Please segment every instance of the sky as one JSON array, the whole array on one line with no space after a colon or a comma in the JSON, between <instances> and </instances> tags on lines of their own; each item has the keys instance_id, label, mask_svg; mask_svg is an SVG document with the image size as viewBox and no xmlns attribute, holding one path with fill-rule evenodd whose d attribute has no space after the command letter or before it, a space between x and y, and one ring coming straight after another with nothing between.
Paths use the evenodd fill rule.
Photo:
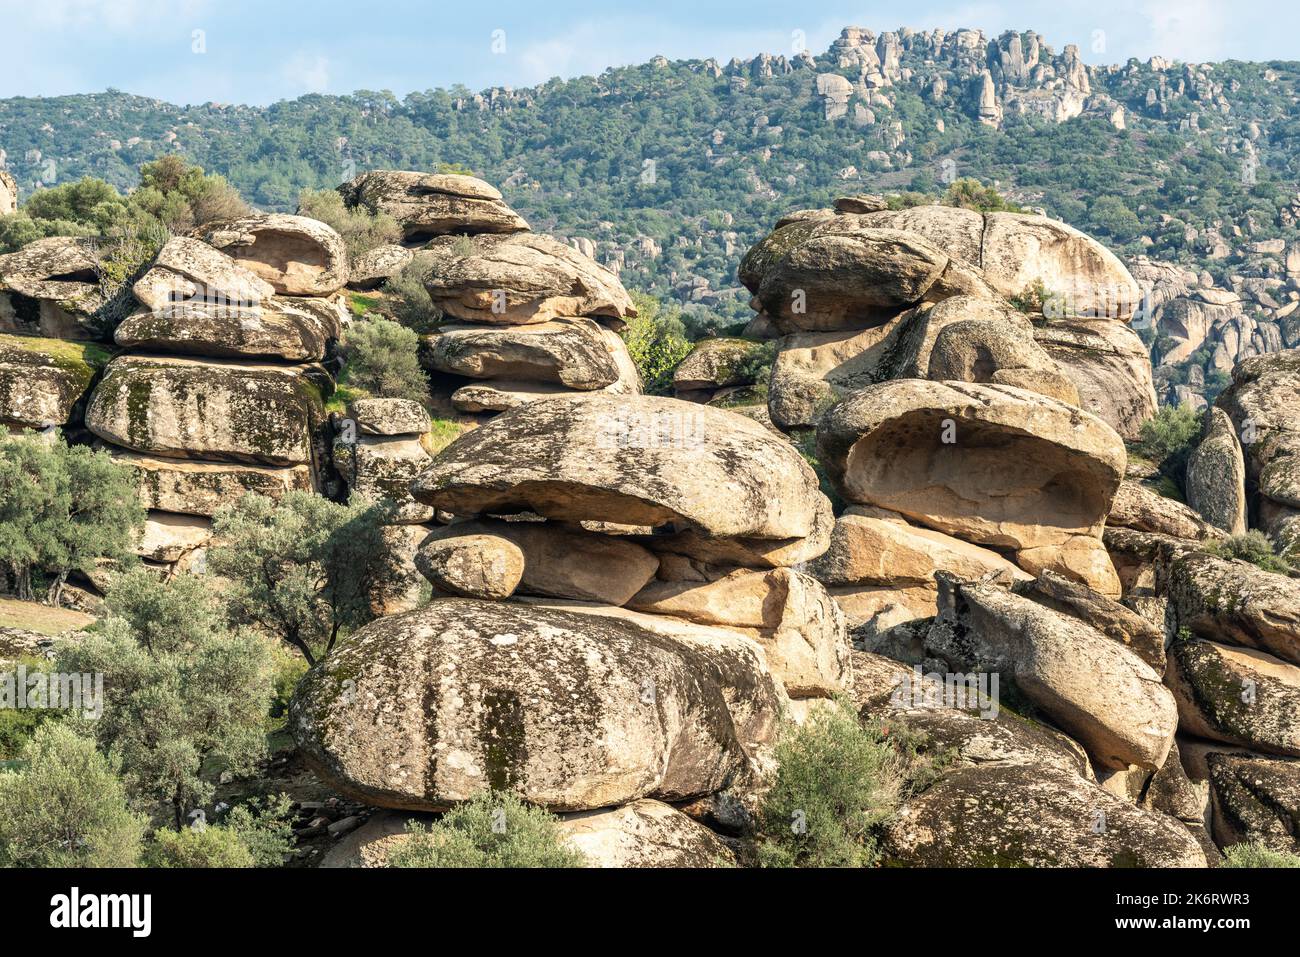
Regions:
<instances>
[{"instance_id":1,"label":"sky","mask_svg":"<svg viewBox=\"0 0 1300 957\"><path fill-rule=\"evenodd\" d=\"M340 94L365 89L405 93L460 83L476 91L492 86L531 86L552 78L599 73L608 67L639 63L661 54L671 59L751 57L759 53L823 52L845 24L875 30L979 27L994 35L1008 29L1036 30L1058 51L1067 43L1077 44L1085 61L1099 65L1158 55L1182 61L1300 59L1300 3L1244 0L1085 0L969 2L846 3L799 0L651 0L578 3L565 0L296 0L0 0L0 97L98 92L111 88L185 105L205 102L263 104L315 92Z\"/></svg>"}]
</instances>

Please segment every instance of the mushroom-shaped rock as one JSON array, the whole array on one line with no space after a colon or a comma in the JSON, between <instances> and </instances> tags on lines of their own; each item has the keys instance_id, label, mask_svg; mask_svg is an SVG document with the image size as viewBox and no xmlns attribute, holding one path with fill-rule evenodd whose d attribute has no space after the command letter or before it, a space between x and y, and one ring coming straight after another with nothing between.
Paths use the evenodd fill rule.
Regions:
<instances>
[{"instance_id":1,"label":"mushroom-shaped rock","mask_svg":"<svg viewBox=\"0 0 1300 957\"><path fill-rule=\"evenodd\" d=\"M431 538L425 541L416 556L416 564L421 574L436 587L449 594L469 598L495 600L506 599L515 592L524 571L525 555L513 542L499 536L483 534L467 534L449 538Z\"/></svg>"},{"instance_id":2,"label":"mushroom-shaped rock","mask_svg":"<svg viewBox=\"0 0 1300 957\"><path fill-rule=\"evenodd\" d=\"M272 213L255 215L204 227L201 238L271 285L277 293L285 295L324 296L340 290L348 280L347 250L342 239L328 224L307 217Z\"/></svg>"},{"instance_id":3,"label":"mushroom-shaped rock","mask_svg":"<svg viewBox=\"0 0 1300 957\"><path fill-rule=\"evenodd\" d=\"M86 427L106 441L142 453L181 458L213 458L275 466L311 463L311 431L323 418L321 384L326 378L320 367L137 356L123 356L111 361L90 400L86 415Z\"/></svg>"},{"instance_id":4,"label":"mushroom-shaped rock","mask_svg":"<svg viewBox=\"0 0 1300 957\"><path fill-rule=\"evenodd\" d=\"M709 829L670 805L657 801L642 799L618 808L565 815L558 826L565 845L582 853L588 867L617 868L648 867L702 868L735 866L736 853Z\"/></svg>"},{"instance_id":5,"label":"mushroom-shaped rock","mask_svg":"<svg viewBox=\"0 0 1300 957\"><path fill-rule=\"evenodd\" d=\"M94 377L107 359L107 353L99 347L89 343L0 334L0 426L39 429L63 425L69 421L76 406L88 389Z\"/></svg>"},{"instance_id":6,"label":"mushroom-shaped rock","mask_svg":"<svg viewBox=\"0 0 1300 957\"><path fill-rule=\"evenodd\" d=\"M439 541L452 542L467 536L478 538L488 536L505 540L519 550L524 559L517 590L523 594L623 605L649 582L659 568L659 560L645 548L627 539L600 534L560 523L520 521L513 522L485 520L462 522L437 530L430 536L429 545Z\"/></svg>"},{"instance_id":7,"label":"mushroom-shaped rock","mask_svg":"<svg viewBox=\"0 0 1300 957\"><path fill-rule=\"evenodd\" d=\"M399 223L408 244L447 234L510 233L528 230L528 223L508 206L497 189L481 179L461 174L377 170L364 173L338 188L348 207L363 207L371 212L388 214Z\"/></svg>"},{"instance_id":8,"label":"mushroom-shaped rock","mask_svg":"<svg viewBox=\"0 0 1300 957\"><path fill-rule=\"evenodd\" d=\"M909 306L961 294L996 296L973 267L948 255L919 234L898 230L862 228L831 232L814 223L810 237L796 245L766 271L756 294L765 312L789 331L810 331L868 327L881 324Z\"/></svg>"},{"instance_id":9,"label":"mushroom-shaped rock","mask_svg":"<svg viewBox=\"0 0 1300 957\"><path fill-rule=\"evenodd\" d=\"M1178 726L1178 713L1173 696L1161 682L1161 676L1133 652L1081 621L994 586L961 583L941 575L939 615L925 644L957 670L1003 672L1032 703L1085 747L1098 767L1125 771L1131 764L1154 770L1165 761Z\"/></svg>"},{"instance_id":10,"label":"mushroom-shaped rock","mask_svg":"<svg viewBox=\"0 0 1300 957\"><path fill-rule=\"evenodd\" d=\"M1300 758L1300 668L1265 653L1199 639L1175 641L1169 648L1166 680L1177 698L1181 730L1203 738L1239 745L1255 751Z\"/></svg>"},{"instance_id":11,"label":"mushroom-shaped rock","mask_svg":"<svg viewBox=\"0 0 1300 957\"><path fill-rule=\"evenodd\" d=\"M1100 419L1054 399L1008 386L896 379L851 394L821 421L817 442L822 462L847 500L888 509L926 526L975 543L1015 549L1062 545L1078 535L1098 536L1124 472L1126 453L1122 439Z\"/></svg>"},{"instance_id":12,"label":"mushroom-shaped rock","mask_svg":"<svg viewBox=\"0 0 1300 957\"><path fill-rule=\"evenodd\" d=\"M602 330L593 320L582 318L559 318L552 321L527 325L491 327L456 324L444 326L425 340L424 363L435 371L476 378L559 384L571 389L594 390L609 386L619 379L619 369L607 346Z\"/></svg>"},{"instance_id":13,"label":"mushroom-shaped rock","mask_svg":"<svg viewBox=\"0 0 1300 957\"><path fill-rule=\"evenodd\" d=\"M823 500L815 475L792 445L751 419L716 408L664 398L593 393L542 399L511 411L467 433L445 448L412 488L418 500L456 514L507 514L530 511L552 519L605 521L642 526L682 526L716 538L793 539L812 535Z\"/></svg>"},{"instance_id":14,"label":"mushroom-shaped rock","mask_svg":"<svg viewBox=\"0 0 1300 957\"><path fill-rule=\"evenodd\" d=\"M0 256L0 331L67 339L98 339L102 332L96 314L106 304L99 279L101 249L96 239L79 237L50 237L31 242L16 252Z\"/></svg>"},{"instance_id":15,"label":"mushroom-shaped rock","mask_svg":"<svg viewBox=\"0 0 1300 957\"><path fill-rule=\"evenodd\" d=\"M616 319L637 314L630 298L614 274L587 257L552 238L530 233L507 235L482 235L471 237L444 237L434 240L425 251L430 270L424 284L435 304L447 314L463 320L500 325L535 323L566 316L608 317Z\"/></svg>"},{"instance_id":16,"label":"mushroom-shaped rock","mask_svg":"<svg viewBox=\"0 0 1300 957\"><path fill-rule=\"evenodd\" d=\"M675 802L718 791L749 770L751 756L776 735L781 696L755 643L737 634L695 626L696 637L672 637L628 621L533 605L448 598L409 613L379 619L352 635L301 681L290 710L294 738L323 779L340 792L376 806L436 811L489 789L513 791L527 801L555 810L590 810L648 797Z\"/></svg>"}]
</instances>

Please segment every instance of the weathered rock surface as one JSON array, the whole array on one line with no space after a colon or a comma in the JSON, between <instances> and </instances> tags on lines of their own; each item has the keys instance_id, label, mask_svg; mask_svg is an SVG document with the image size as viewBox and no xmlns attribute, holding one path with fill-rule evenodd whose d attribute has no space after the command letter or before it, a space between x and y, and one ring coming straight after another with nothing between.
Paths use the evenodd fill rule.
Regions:
<instances>
[{"instance_id":1,"label":"weathered rock surface","mask_svg":"<svg viewBox=\"0 0 1300 957\"><path fill-rule=\"evenodd\" d=\"M319 367L136 356L113 359L92 396L85 416L88 429L107 441L138 452L179 458L220 459L274 466L296 465L311 462L311 429L323 419Z\"/></svg>"},{"instance_id":2,"label":"weathered rock surface","mask_svg":"<svg viewBox=\"0 0 1300 957\"><path fill-rule=\"evenodd\" d=\"M510 540L491 534L466 534L451 538L439 538L436 532L421 546L416 558L416 564L422 575L443 592L461 597L499 600L507 598L514 593L524 572L525 554Z\"/></svg>"},{"instance_id":3,"label":"weathered rock surface","mask_svg":"<svg viewBox=\"0 0 1300 957\"><path fill-rule=\"evenodd\" d=\"M1246 842L1258 842L1278 851L1300 853L1300 761L1251 755L1210 751L1206 756L1214 807L1213 824L1215 841L1223 847Z\"/></svg>"},{"instance_id":4,"label":"weathered rock surface","mask_svg":"<svg viewBox=\"0 0 1300 957\"><path fill-rule=\"evenodd\" d=\"M565 845L582 853L588 867L619 868L652 867L700 868L736 866L736 854L716 835L706 827L669 805L658 801L642 799L618 808L565 815L559 826Z\"/></svg>"},{"instance_id":5,"label":"weathered rock surface","mask_svg":"<svg viewBox=\"0 0 1300 957\"><path fill-rule=\"evenodd\" d=\"M988 767L960 767L905 804L887 830L883 843L887 863L915 866L970 867L1205 867L1205 853L1187 829L1171 817L1139 809L1082 777L1054 767L1039 765L1011 765Z\"/></svg>"},{"instance_id":6,"label":"weathered rock surface","mask_svg":"<svg viewBox=\"0 0 1300 957\"><path fill-rule=\"evenodd\" d=\"M1201 637L1260 650L1300 666L1300 580L1269 572L1247 562L1227 560L1197 551L1190 551L1164 559L1157 569L1157 589L1168 597L1179 629L1184 628Z\"/></svg>"},{"instance_id":7,"label":"weathered rock surface","mask_svg":"<svg viewBox=\"0 0 1300 957\"><path fill-rule=\"evenodd\" d=\"M704 580L654 580L626 602L629 609L680 618L693 622L737 629L751 635L763 646L771 672L781 679L791 697L830 696L844 689L849 681L849 646L845 618L835 602L817 580L787 568L764 571L736 569L707 576Z\"/></svg>"},{"instance_id":8,"label":"weathered rock surface","mask_svg":"<svg viewBox=\"0 0 1300 957\"><path fill-rule=\"evenodd\" d=\"M947 571L964 580L976 580L992 575L1008 582L1033 578L995 552L929 529L911 525L899 514L867 506L850 506L836 521L829 549L807 566L808 573L828 586L846 586L868 584L905 586L934 584L935 570Z\"/></svg>"},{"instance_id":9,"label":"weathered rock surface","mask_svg":"<svg viewBox=\"0 0 1300 957\"><path fill-rule=\"evenodd\" d=\"M558 318L548 322L517 326L489 327L456 324L444 326L425 340L424 362L436 371L476 378L559 384L571 389L596 390L613 384L619 377L619 369L608 349L601 328L589 318Z\"/></svg>"},{"instance_id":10,"label":"weathered rock surface","mask_svg":"<svg viewBox=\"0 0 1300 957\"><path fill-rule=\"evenodd\" d=\"M746 362L762 351L764 345L746 339L723 337L702 339L673 371L673 389L681 398L681 393L703 390L714 390L728 386L748 384L753 381L752 375L747 374Z\"/></svg>"},{"instance_id":11,"label":"weathered rock surface","mask_svg":"<svg viewBox=\"0 0 1300 957\"><path fill-rule=\"evenodd\" d=\"M1047 570L1031 581L1013 584L1014 591L1050 608L1083 621L1097 631L1131 650L1158 674L1163 674L1166 664L1164 631L1124 605L1082 584Z\"/></svg>"},{"instance_id":12,"label":"weathered rock surface","mask_svg":"<svg viewBox=\"0 0 1300 957\"><path fill-rule=\"evenodd\" d=\"M127 317L115 332L114 339L119 346L147 351L222 358L261 358L297 362L315 362L324 359L328 342L335 334L316 313L296 307L293 300L268 299L259 306L245 307L215 306L203 304L174 304L155 311L140 310Z\"/></svg>"},{"instance_id":13,"label":"weathered rock surface","mask_svg":"<svg viewBox=\"0 0 1300 957\"><path fill-rule=\"evenodd\" d=\"M512 522L484 520L458 523L436 531L429 541L453 542L463 537L489 536L509 541L523 555L523 565L517 587L522 594L624 605L652 579L659 567L659 560L648 550L629 540L587 531L560 523L520 521Z\"/></svg>"},{"instance_id":14,"label":"weathered rock surface","mask_svg":"<svg viewBox=\"0 0 1300 957\"><path fill-rule=\"evenodd\" d=\"M0 256L0 331L67 339L99 339L103 330L96 314L106 302L99 282L99 248L96 239L76 237L51 237L31 242L16 252Z\"/></svg>"},{"instance_id":15,"label":"weathered rock surface","mask_svg":"<svg viewBox=\"0 0 1300 957\"><path fill-rule=\"evenodd\" d=\"M18 187L16 181L10 173L0 170L0 215L6 215L16 212L18 204Z\"/></svg>"},{"instance_id":16,"label":"weathered rock surface","mask_svg":"<svg viewBox=\"0 0 1300 957\"><path fill-rule=\"evenodd\" d=\"M1164 762L1178 725L1177 709L1159 674L1133 652L1082 622L994 586L960 583L941 577L939 615L926 644L956 671L995 670L1010 678L1031 702L1086 748L1097 767L1122 770L1134 765L1155 770Z\"/></svg>"},{"instance_id":17,"label":"weathered rock surface","mask_svg":"<svg viewBox=\"0 0 1300 957\"><path fill-rule=\"evenodd\" d=\"M630 298L612 272L555 239L525 232L511 235L481 235L470 238L446 237L434 240L427 249L430 272L425 284L435 304L451 317L501 326L543 322L559 317L575 316L619 318L636 314Z\"/></svg>"},{"instance_id":18,"label":"weathered rock surface","mask_svg":"<svg viewBox=\"0 0 1300 957\"><path fill-rule=\"evenodd\" d=\"M360 434L355 436L340 436L335 440L333 456L335 470L347 484L352 493L375 500L386 498L396 505L397 511L391 520L406 524L420 524L434 519L435 509L414 499L411 493L411 483L421 475L430 463L431 457L419 438L410 435L386 436Z\"/></svg>"},{"instance_id":19,"label":"weathered rock surface","mask_svg":"<svg viewBox=\"0 0 1300 957\"><path fill-rule=\"evenodd\" d=\"M785 331L823 331L876 326L909 306L961 294L995 296L974 268L950 256L917 233L888 229L854 228L833 220L813 224L806 239L796 245L769 267L755 293L763 308ZM802 229L802 223L785 230Z\"/></svg>"},{"instance_id":20,"label":"weathered rock surface","mask_svg":"<svg viewBox=\"0 0 1300 957\"><path fill-rule=\"evenodd\" d=\"M415 252L403 246L394 244L386 244L367 251L354 257L350 263L348 287L357 290L371 290L379 288L386 281L396 275L415 259Z\"/></svg>"},{"instance_id":21,"label":"weathered rock surface","mask_svg":"<svg viewBox=\"0 0 1300 957\"><path fill-rule=\"evenodd\" d=\"M361 433L368 435L386 436L407 435L420 435L428 431L431 425L429 413L416 400L389 398L363 398L351 402L351 415Z\"/></svg>"},{"instance_id":22,"label":"weathered rock surface","mask_svg":"<svg viewBox=\"0 0 1300 957\"><path fill-rule=\"evenodd\" d=\"M407 242L418 242L432 237L454 233L510 233L529 229L526 221L506 205L498 189L479 179L466 175L401 171L377 170L364 173L338 188L349 207L361 206L373 212L382 212L391 216L402 226Z\"/></svg>"},{"instance_id":23,"label":"weathered rock surface","mask_svg":"<svg viewBox=\"0 0 1300 957\"><path fill-rule=\"evenodd\" d=\"M212 523L209 519L188 515L180 515L158 511L150 511L147 516L142 534L137 547L137 554L143 558L160 563L175 563L187 554L206 545L212 535Z\"/></svg>"},{"instance_id":24,"label":"weathered rock surface","mask_svg":"<svg viewBox=\"0 0 1300 957\"><path fill-rule=\"evenodd\" d=\"M0 334L0 426L37 429L63 425L69 421L77 404L85 394L106 355L92 346L54 340Z\"/></svg>"},{"instance_id":25,"label":"weathered rock surface","mask_svg":"<svg viewBox=\"0 0 1300 957\"><path fill-rule=\"evenodd\" d=\"M934 340L926 378L938 381L982 382L1012 386L1045 395L1074 406L1080 406L1079 391L1073 382L1065 376L1051 357L1030 338L1026 339L1017 328L1007 323L982 320L959 320L943 328Z\"/></svg>"},{"instance_id":26,"label":"weathered rock surface","mask_svg":"<svg viewBox=\"0 0 1300 957\"><path fill-rule=\"evenodd\" d=\"M1198 639L1176 641L1169 649L1169 667L1165 678L1177 698L1180 728L1186 733L1271 754L1300 758L1300 668L1261 652Z\"/></svg>"},{"instance_id":27,"label":"weathered rock surface","mask_svg":"<svg viewBox=\"0 0 1300 957\"><path fill-rule=\"evenodd\" d=\"M1216 537L1214 529L1195 511L1177 500L1166 497L1148 485L1138 480L1126 479L1119 486L1106 519L1107 527L1120 527L1193 541Z\"/></svg>"},{"instance_id":28,"label":"weathered rock surface","mask_svg":"<svg viewBox=\"0 0 1300 957\"><path fill-rule=\"evenodd\" d=\"M212 516L223 507L236 503L243 495L251 493L277 499L292 491L310 491L313 487L312 471L307 464L279 468L247 464L193 461L140 454L116 448L112 452L115 462L133 469L141 504L150 509L200 516Z\"/></svg>"},{"instance_id":29,"label":"weathered rock surface","mask_svg":"<svg viewBox=\"0 0 1300 957\"><path fill-rule=\"evenodd\" d=\"M1247 530L1246 471L1242 448L1231 419L1220 407L1209 410L1209 420L1203 437L1188 459L1185 485L1189 504L1212 525L1231 535L1244 534Z\"/></svg>"},{"instance_id":30,"label":"weathered rock surface","mask_svg":"<svg viewBox=\"0 0 1300 957\"><path fill-rule=\"evenodd\" d=\"M1297 536L1296 521L1300 511L1300 480L1294 463L1300 459L1300 367L1300 350L1293 349L1282 352L1252 357L1238 364L1233 371L1233 384L1221 394L1216 404L1228 414L1243 445L1248 484L1261 526L1294 558L1300 555L1300 540Z\"/></svg>"},{"instance_id":31,"label":"weathered rock surface","mask_svg":"<svg viewBox=\"0 0 1300 957\"><path fill-rule=\"evenodd\" d=\"M347 252L342 238L325 223L306 217L276 213L258 214L204 228L201 238L274 287L276 292L283 295L324 296L340 290L348 280Z\"/></svg>"},{"instance_id":32,"label":"weathered rock surface","mask_svg":"<svg viewBox=\"0 0 1300 957\"><path fill-rule=\"evenodd\" d=\"M746 770L752 751L773 739L780 695L752 641L720 631L697 643L676 640L626 621L530 605L445 598L413 612L376 621L350 637L301 682L291 710L293 732L303 752L332 787L377 806L433 811L491 788L512 790L528 801L556 810L594 810L650 796L673 802L716 791Z\"/></svg>"},{"instance_id":33,"label":"weathered rock surface","mask_svg":"<svg viewBox=\"0 0 1300 957\"><path fill-rule=\"evenodd\" d=\"M1126 439L1137 439L1143 423L1155 415L1157 407L1150 357L1145 344L1125 323L1117 321L1078 319L1054 319L1033 326L1033 338L1078 390L1080 407L1102 419Z\"/></svg>"},{"instance_id":34,"label":"weathered rock surface","mask_svg":"<svg viewBox=\"0 0 1300 957\"><path fill-rule=\"evenodd\" d=\"M1078 535L1097 536L1123 474L1126 454L1121 438L1101 420L1055 400L1008 386L894 380L851 394L824 418L817 434L821 460L847 500L900 512L908 519L971 542L1015 549L1062 545Z\"/></svg>"},{"instance_id":35,"label":"weathered rock surface","mask_svg":"<svg viewBox=\"0 0 1300 957\"><path fill-rule=\"evenodd\" d=\"M660 398L587 394L544 399L513 410L464 435L447 447L413 488L418 500L456 514L531 512L550 518L575 521L594 520L649 526L680 524L711 536L769 539L797 539L812 534L822 501L815 475L791 445L750 419L711 407Z\"/></svg>"},{"instance_id":36,"label":"weathered rock surface","mask_svg":"<svg viewBox=\"0 0 1300 957\"><path fill-rule=\"evenodd\" d=\"M206 242L190 237L175 237L168 240L143 276L134 283L131 291L147 312L160 312L187 306L191 308L228 309L235 313L258 306L275 294L275 288L257 272L241 264Z\"/></svg>"},{"instance_id":37,"label":"weathered rock surface","mask_svg":"<svg viewBox=\"0 0 1300 957\"><path fill-rule=\"evenodd\" d=\"M847 392L868 386L878 380L877 369L887 355L904 317L862 330L793 333L779 340L769 385L769 409L774 424L785 430L815 426L822 415L838 397Z\"/></svg>"}]
</instances>

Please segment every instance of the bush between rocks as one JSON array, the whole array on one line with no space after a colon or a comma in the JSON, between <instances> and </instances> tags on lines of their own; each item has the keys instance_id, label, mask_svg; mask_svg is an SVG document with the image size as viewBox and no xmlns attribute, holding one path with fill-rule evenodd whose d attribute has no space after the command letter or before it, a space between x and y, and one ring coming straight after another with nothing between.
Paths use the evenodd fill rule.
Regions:
<instances>
[{"instance_id":1,"label":"bush between rocks","mask_svg":"<svg viewBox=\"0 0 1300 957\"><path fill-rule=\"evenodd\" d=\"M417 822L410 824L410 835L389 858L389 866L400 868L562 868L583 866L585 859L580 852L562 846L557 819L544 810L527 804L509 792L485 792L460 805L429 827Z\"/></svg>"},{"instance_id":2,"label":"bush between rocks","mask_svg":"<svg viewBox=\"0 0 1300 957\"><path fill-rule=\"evenodd\" d=\"M1231 846L1224 851L1224 866L1232 868L1300 868L1300 855L1288 852L1271 849L1259 842L1251 842Z\"/></svg>"},{"instance_id":3,"label":"bush between rocks","mask_svg":"<svg viewBox=\"0 0 1300 957\"><path fill-rule=\"evenodd\" d=\"M803 726L789 726L776 747L778 767L775 783L766 795L758 816L757 862L764 867L871 867L881 862L876 833L893 816L909 793L921 787L938 762L921 754L922 741L897 722L860 721L852 704L840 699L833 706L815 712Z\"/></svg>"}]
</instances>

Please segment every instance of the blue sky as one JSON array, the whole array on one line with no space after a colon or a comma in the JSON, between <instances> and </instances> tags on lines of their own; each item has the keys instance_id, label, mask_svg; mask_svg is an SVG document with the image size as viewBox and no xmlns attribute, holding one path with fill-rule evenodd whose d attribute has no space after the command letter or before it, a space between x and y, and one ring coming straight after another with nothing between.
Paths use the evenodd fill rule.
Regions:
<instances>
[{"instance_id":1,"label":"blue sky","mask_svg":"<svg viewBox=\"0 0 1300 957\"><path fill-rule=\"evenodd\" d=\"M357 89L388 89L398 94L461 82L475 90L495 85L522 86L644 61L659 53L672 58L751 56L759 52L789 53L798 30L811 51L822 52L844 24L860 25L878 31L898 26L1037 30L1057 49L1073 41L1089 63L1109 63L1156 54L1188 61L1223 59L1300 59L1300 3L1195 0L1057 0L1053 3L1007 2L811 3L794 0L643 0L636 2L573 3L562 0L455 0L451 3L401 0L0 0L0 97L101 91L109 87L180 103L231 102L263 104L312 92L345 93Z\"/></svg>"}]
</instances>

